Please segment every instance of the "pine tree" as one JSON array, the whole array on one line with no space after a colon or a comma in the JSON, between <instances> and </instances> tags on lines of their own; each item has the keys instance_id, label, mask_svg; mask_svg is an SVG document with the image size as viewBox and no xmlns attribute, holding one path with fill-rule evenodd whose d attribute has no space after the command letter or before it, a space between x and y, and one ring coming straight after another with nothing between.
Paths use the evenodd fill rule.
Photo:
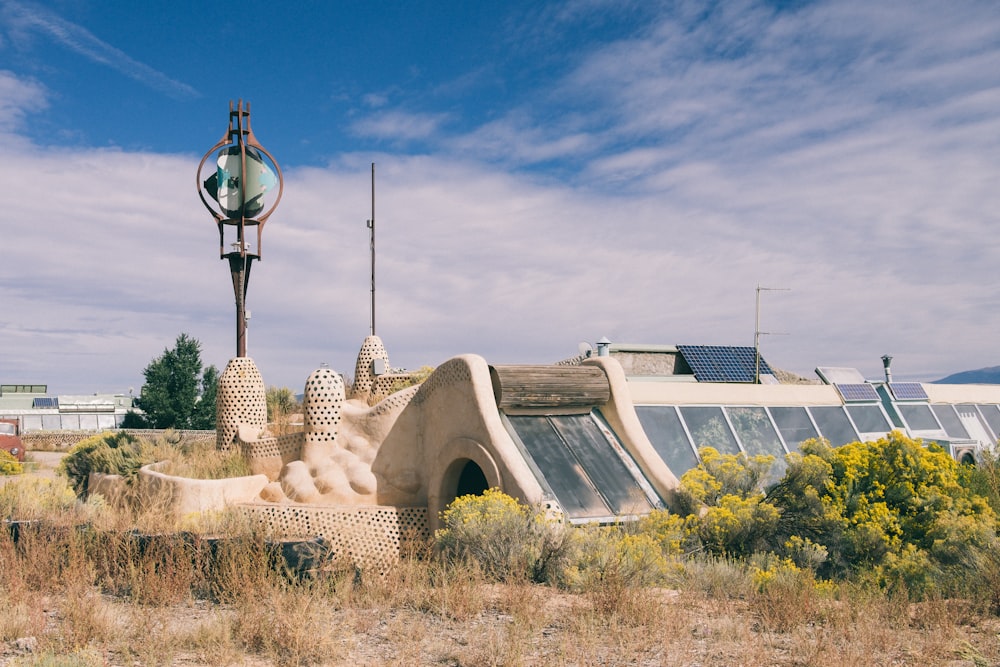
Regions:
<instances>
[{"instance_id":1,"label":"pine tree","mask_svg":"<svg viewBox=\"0 0 1000 667\"><path fill-rule=\"evenodd\" d=\"M213 364L203 369L200 355L201 347L200 342L183 333L177 338L173 349L165 349L162 355L153 360L143 371L145 381L137 405L144 413L141 420L146 428L215 429L215 400L219 373Z\"/></svg>"}]
</instances>

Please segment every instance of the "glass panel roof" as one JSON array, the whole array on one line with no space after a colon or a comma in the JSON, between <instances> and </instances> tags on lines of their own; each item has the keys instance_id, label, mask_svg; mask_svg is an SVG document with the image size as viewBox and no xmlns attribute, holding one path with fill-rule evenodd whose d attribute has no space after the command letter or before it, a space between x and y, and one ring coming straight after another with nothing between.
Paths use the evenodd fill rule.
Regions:
<instances>
[{"instance_id":1,"label":"glass panel roof","mask_svg":"<svg viewBox=\"0 0 1000 667\"><path fill-rule=\"evenodd\" d=\"M828 384L836 384L840 383L849 384L862 384L866 382L865 378L857 369L849 367L817 367L815 371L822 381Z\"/></svg>"},{"instance_id":2,"label":"glass panel roof","mask_svg":"<svg viewBox=\"0 0 1000 667\"><path fill-rule=\"evenodd\" d=\"M646 513L653 508L649 500L605 434L591 415L548 416L549 421L559 433L615 515Z\"/></svg>"},{"instance_id":3,"label":"glass panel roof","mask_svg":"<svg viewBox=\"0 0 1000 667\"><path fill-rule=\"evenodd\" d=\"M848 405L847 410L860 433L869 434L887 434L891 429L880 408L875 405Z\"/></svg>"},{"instance_id":4,"label":"glass panel roof","mask_svg":"<svg viewBox=\"0 0 1000 667\"><path fill-rule=\"evenodd\" d=\"M1000 409L997 405L985 404L980 404L979 407L980 411L993 433L994 438L1000 437Z\"/></svg>"},{"instance_id":5,"label":"glass panel roof","mask_svg":"<svg viewBox=\"0 0 1000 667\"><path fill-rule=\"evenodd\" d=\"M679 478L684 472L697 466L698 461L674 406L636 406L636 412L642 426L653 447L670 470Z\"/></svg>"},{"instance_id":6,"label":"glass panel roof","mask_svg":"<svg viewBox=\"0 0 1000 667\"><path fill-rule=\"evenodd\" d=\"M545 417L529 417L509 416L509 421L567 515L572 518L601 517L611 513L609 508L562 439Z\"/></svg>"},{"instance_id":7,"label":"glass panel roof","mask_svg":"<svg viewBox=\"0 0 1000 667\"><path fill-rule=\"evenodd\" d=\"M769 410L789 450L797 450L801 444L806 440L818 437L818 434L805 408L797 405L797 407L770 407Z\"/></svg>"},{"instance_id":8,"label":"glass panel roof","mask_svg":"<svg viewBox=\"0 0 1000 667\"><path fill-rule=\"evenodd\" d=\"M683 406L679 408L682 417L687 426L696 447L710 446L722 453L731 454L738 454L740 450L735 438L724 417L721 406Z\"/></svg>"},{"instance_id":9,"label":"glass panel roof","mask_svg":"<svg viewBox=\"0 0 1000 667\"><path fill-rule=\"evenodd\" d=\"M838 406L813 406L808 408L816 423L822 436L829 440L831 445L835 447L857 441L859 437L842 407Z\"/></svg>"},{"instance_id":10,"label":"glass panel roof","mask_svg":"<svg viewBox=\"0 0 1000 667\"><path fill-rule=\"evenodd\" d=\"M728 407L726 410L738 438L747 454L752 455L765 454L773 456L779 462L783 462L785 451L765 409L761 407Z\"/></svg>"},{"instance_id":11,"label":"glass panel roof","mask_svg":"<svg viewBox=\"0 0 1000 667\"><path fill-rule=\"evenodd\" d=\"M910 431L940 431L941 427L938 423L929 405L925 404L901 404L896 406Z\"/></svg>"},{"instance_id":12,"label":"glass panel roof","mask_svg":"<svg viewBox=\"0 0 1000 667\"><path fill-rule=\"evenodd\" d=\"M961 439L968 439L969 435L954 409L951 405L938 404L931 407L949 437Z\"/></svg>"},{"instance_id":13,"label":"glass panel roof","mask_svg":"<svg viewBox=\"0 0 1000 667\"><path fill-rule=\"evenodd\" d=\"M591 414L550 416L508 416L509 421L561 506L570 518L603 518L614 515L644 513L652 509L653 505Z\"/></svg>"},{"instance_id":14,"label":"glass panel roof","mask_svg":"<svg viewBox=\"0 0 1000 667\"><path fill-rule=\"evenodd\" d=\"M987 425L976 406L971 404L961 404L953 406L971 439L986 443L990 443L992 439Z\"/></svg>"}]
</instances>

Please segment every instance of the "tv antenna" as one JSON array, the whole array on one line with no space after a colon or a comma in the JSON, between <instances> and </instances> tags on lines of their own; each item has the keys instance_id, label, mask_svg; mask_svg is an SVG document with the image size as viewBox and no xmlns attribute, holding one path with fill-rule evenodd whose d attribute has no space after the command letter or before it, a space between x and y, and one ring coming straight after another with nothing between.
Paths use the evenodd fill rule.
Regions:
<instances>
[{"instance_id":1,"label":"tv antenna","mask_svg":"<svg viewBox=\"0 0 1000 667\"><path fill-rule=\"evenodd\" d=\"M765 335L788 335L784 333L774 332L762 332L760 329L760 300L762 291L790 291L790 288L785 288L763 287L758 283L756 287L755 318L754 350L755 354L755 365L754 384L760 384L760 363L761 359L760 350L760 336Z\"/></svg>"},{"instance_id":2,"label":"tv antenna","mask_svg":"<svg viewBox=\"0 0 1000 667\"><path fill-rule=\"evenodd\" d=\"M375 256L376 252L375 239L375 163L371 163L371 218L366 222L370 232L371 275L371 321L370 325L371 335L375 336Z\"/></svg>"}]
</instances>

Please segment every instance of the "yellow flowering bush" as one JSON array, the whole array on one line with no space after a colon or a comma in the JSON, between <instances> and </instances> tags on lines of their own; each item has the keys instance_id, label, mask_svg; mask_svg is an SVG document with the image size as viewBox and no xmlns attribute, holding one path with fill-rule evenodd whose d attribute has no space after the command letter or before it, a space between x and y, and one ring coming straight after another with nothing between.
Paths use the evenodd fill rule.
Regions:
<instances>
[{"instance_id":1,"label":"yellow flowering bush","mask_svg":"<svg viewBox=\"0 0 1000 667\"><path fill-rule=\"evenodd\" d=\"M77 505L77 496L64 480L54 480L37 477L24 477L9 482L0 488L0 517L18 520L29 520L71 512Z\"/></svg>"},{"instance_id":2,"label":"yellow flowering bush","mask_svg":"<svg viewBox=\"0 0 1000 667\"><path fill-rule=\"evenodd\" d=\"M569 540L568 529L560 521L547 517L544 512L531 508L493 487L480 495L468 495L457 498L441 515L443 527L435 533L435 541L439 551L446 558L469 560L478 564L486 576L501 581L523 578L538 582L551 581L558 577L568 550Z\"/></svg>"},{"instance_id":3,"label":"yellow flowering bush","mask_svg":"<svg viewBox=\"0 0 1000 667\"><path fill-rule=\"evenodd\" d=\"M787 455L784 477L763 489L767 461L761 457L722 455L708 448L701 450L702 464L682 477L680 495L687 510L685 540L695 539L705 551L716 556L744 558L766 552L823 577L853 576L868 579L884 587L903 588L915 596L960 590L977 576L983 576L997 565L997 518L987 499L963 481L976 478L963 470L942 448L911 439L895 431L874 442L855 442L834 449L823 439L805 442L798 453Z\"/></svg>"},{"instance_id":4,"label":"yellow flowering bush","mask_svg":"<svg viewBox=\"0 0 1000 667\"><path fill-rule=\"evenodd\" d=\"M745 557L772 544L780 513L762 494L762 487L775 460L769 455L722 454L710 446L699 449L701 464L682 475L678 497L681 509L685 514L685 541L691 543L713 555L727 557Z\"/></svg>"},{"instance_id":5,"label":"yellow flowering bush","mask_svg":"<svg viewBox=\"0 0 1000 667\"><path fill-rule=\"evenodd\" d=\"M696 513L701 505L716 505L720 498L729 495L743 497L760 492L774 464L774 457L769 455L723 454L711 447L703 447L699 449L700 465L686 472L682 478L678 498L681 507L688 513Z\"/></svg>"},{"instance_id":6,"label":"yellow flowering bush","mask_svg":"<svg viewBox=\"0 0 1000 667\"><path fill-rule=\"evenodd\" d=\"M688 542L686 524L685 519L679 515L663 509L657 509L640 518L636 525L636 532L648 535L659 544L661 552L668 557L681 556L685 551L685 546Z\"/></svg>"},{"instance_id":7,"label":"yellow flowering bush","mask_svg":"<svg viewBox=\"0 0 1000 667\"><path fill-rule=\"evenodd\" d=\"M680 565L664 556L661 542L649 533L627 530L622 526L588 525L574 529L573 553L561 583L578 590L592 590L609 585L616 587L638 587L659 584Z\"/></svg>"},{"instance_id":8,"label":"yellow flowering bush","mask_svg":"<svg viewBox=\"0 0 1000 667\"><path fill-rule=\"evenodd\" d=\"M769 497L791 521L784 522L784 537L799 536L825 548L828 556L819 572L831 576L853 573L876 580L883 587L903 587L916 596L957 589L983 569L997 545L996 516L986 499L963 484L960 466L940 447L913 440L897 431L878 440L832 448L820 441L805 443L800 458L790 457L789 474L799 473L789 482L788 475Z\"/></svg>"},{"instance_id":9,"label":"yellow flowering bush","mask_svg":"<svg viewBox=\"0 0 1000 667\"><path fill-rule=\"evenodd\" d=\"M707 507L700 516L695 529L702 544L707 550L714 554L732 557L746 557L757 551L766 550L771 544L780 514L778 509L773 505L764 501L764 497L758 493L750 496L724 495L715 506Z\"/></svg>"},{"instance_id":10,"label":"yellow flowering bush","mask_svg":"<svg viewBox=\"0 0 1000 667\"><path fill-rule=\"evenodd\" d=\"M24 466L18 461L16 457L6 450L0 450L0 475L7 476L18 475L24 472Z\"/></svg>"}]
</instances>

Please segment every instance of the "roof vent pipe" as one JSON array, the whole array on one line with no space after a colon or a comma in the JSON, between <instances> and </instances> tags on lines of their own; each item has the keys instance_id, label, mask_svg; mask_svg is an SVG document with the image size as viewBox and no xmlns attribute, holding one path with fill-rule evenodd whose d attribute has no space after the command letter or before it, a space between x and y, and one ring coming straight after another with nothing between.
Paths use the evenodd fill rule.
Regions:
<instances>
[{"instance_id":1,"label":"roof vent pipe","mask_svg":"<svg viewBox=\"0 0 1000 667\"><path fill-rule=\"evenodd\" d=\"M888 355L883 355L881 358L884 366L885 382L890 383L892 382L890 366L892 361L892 356Z\"/></svg>"},{"instance_id":2,"label":"roof vent pipe","mask_svg":"<svg viewBox=\"0 0 1000 667\"><path fill-rule=\"evenodd\" d=\"M609 356L609 350L611 342L606 337L602 337L601 339L597 341L597 353L599 357L605 357Z\"/></svg>"}]
</instances>

